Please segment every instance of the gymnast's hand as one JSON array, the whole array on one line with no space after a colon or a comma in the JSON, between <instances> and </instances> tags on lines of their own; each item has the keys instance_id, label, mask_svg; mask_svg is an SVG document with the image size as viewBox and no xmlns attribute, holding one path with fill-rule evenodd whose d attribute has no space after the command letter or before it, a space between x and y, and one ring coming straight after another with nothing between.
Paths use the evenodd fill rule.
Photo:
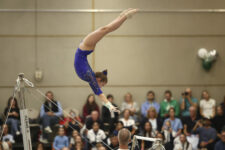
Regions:
<instances>
[{"instance_id":1,"label":"gymnast's hand","mask_svg":"<svg viewBox=\"0 0 225 150\"><path fill-rule=\"evenodd\" d=\"M127 18L131 18L137 11L138 13L138 9L129 8L129 9L124 10L120 15L121 17L125 16Z\"/></svg>"},{"instance_id":2,"label":"gymnast's hand","mask_svg":"<svg viewBox=\"0 0 225 150\"><path fill-rule=\"evenodd\" d=\"M116 108L114 105L113 106L111 102L108 101L102 105L106 106L110 111L111 112L118 112L116 113L120 114L120 112L117 106Z\"/></svg>"}]
</instances>

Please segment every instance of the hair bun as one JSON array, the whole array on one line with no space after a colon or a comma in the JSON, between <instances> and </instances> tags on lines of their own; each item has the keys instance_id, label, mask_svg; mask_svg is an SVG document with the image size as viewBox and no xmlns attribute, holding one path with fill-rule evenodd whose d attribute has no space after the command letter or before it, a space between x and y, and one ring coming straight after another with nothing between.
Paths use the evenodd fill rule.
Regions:
<instances>
[{"instance_id":1,"label":"hair bun","mask_svg":"<svg viewBox=\"0 0 225 150\"><path fill-rule=\"evenodd\" d=\"M103 69L102 73L107 76L108 73L107 70L108 69L104 70Z\"/></svg>"}]
</instances>

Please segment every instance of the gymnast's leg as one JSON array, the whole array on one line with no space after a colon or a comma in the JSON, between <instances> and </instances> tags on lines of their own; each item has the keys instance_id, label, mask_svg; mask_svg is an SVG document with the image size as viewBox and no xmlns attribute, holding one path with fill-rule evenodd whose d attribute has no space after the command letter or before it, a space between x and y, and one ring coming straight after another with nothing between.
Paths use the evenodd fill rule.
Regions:
<instances>
[{"instance_id":1,"label":"gymnast's leg","mask_svg":"<svg viewBox=\"0 0 225 150\"><path fill-rule=\"evenodd\" d=\"M116 30L117 29L123 24L126 19L132 15L137 12L137 9L128 9L124 11L117 17L117 18L107 25L100 28L87 35L79 46L80 49L85 50L94 50L97 43L99 41L107 34L111 32Z\"/></svg>"}]
</instances>

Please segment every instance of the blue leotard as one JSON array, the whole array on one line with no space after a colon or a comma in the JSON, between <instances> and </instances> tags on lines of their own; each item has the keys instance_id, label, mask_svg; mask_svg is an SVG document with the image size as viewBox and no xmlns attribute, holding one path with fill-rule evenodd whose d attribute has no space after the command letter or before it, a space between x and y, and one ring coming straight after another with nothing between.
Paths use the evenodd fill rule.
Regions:
<instances>
[{"instance_id":1,"label":"blue leotard","mask_svg":"<svg viewBox=\"0 0 225 150\"><path fill-rule=\"evenodd\" d=\"M75 54L74 67L77 74L81 79L89 83L90 86L95 94L98 95L102 94L102 92L98 84L96 79L95 74L91 68L88 62L87 57L87 56L93 52L93 50L91 51L85 51L78 48Z\"/></svg>"}]
</instances>

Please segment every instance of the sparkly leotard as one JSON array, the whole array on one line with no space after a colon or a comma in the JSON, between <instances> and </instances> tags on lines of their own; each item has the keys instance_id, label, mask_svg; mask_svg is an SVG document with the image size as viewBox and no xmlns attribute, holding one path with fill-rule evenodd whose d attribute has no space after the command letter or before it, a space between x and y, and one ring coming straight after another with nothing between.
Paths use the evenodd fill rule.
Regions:
<instances>
[{"instance_id":1,"label":"sparkly leotard","mask_svg":"<svg viewBox=\"0 0 225 150\"><path fill-rule=\"evenodd\" d=\"M98 95L102 94L102 92L98 84L96 79L95 74L91 68L88 62L87 57L87 56L93 52L93 50L91 51L85 51L78 48L75 54L74 67L77 74L81 79L89 83L90 86L95 94Z\"/></svg>"}]
</instances>

